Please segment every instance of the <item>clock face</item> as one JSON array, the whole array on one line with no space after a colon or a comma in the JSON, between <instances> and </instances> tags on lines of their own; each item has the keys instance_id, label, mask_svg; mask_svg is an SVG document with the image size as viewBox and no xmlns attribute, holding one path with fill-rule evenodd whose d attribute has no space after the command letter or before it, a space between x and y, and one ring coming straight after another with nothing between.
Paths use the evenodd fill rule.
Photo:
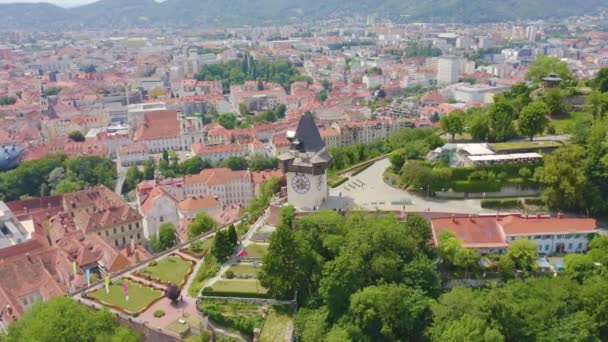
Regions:
<instances>
[{"instance_id":1,"label":"clock face","mask_svg":"<svg viewBox=\"0 0 608 342\"><path fill-rule=\"evenodd\" d=\"M304 175L296 175L292 180L292 188L298 193L303 194L307 193L310 189L310 180Z\"/></svg>"}]
</instances>

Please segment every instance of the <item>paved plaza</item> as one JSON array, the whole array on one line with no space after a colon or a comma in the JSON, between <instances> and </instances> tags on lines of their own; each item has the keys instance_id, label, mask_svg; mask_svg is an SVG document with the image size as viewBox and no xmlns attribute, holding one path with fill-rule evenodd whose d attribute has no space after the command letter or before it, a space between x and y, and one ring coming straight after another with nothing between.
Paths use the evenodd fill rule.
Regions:
<instances>
[{"instance_id":1,"label":"paved plaza","mask_svg":"<svg viewBox=\"0 0 608 342\"><path fill-rule=\"evenodd\" d=\"M325 207L333 209L359 208L367 210L390 210L423 211L462 213L496 213L494 211L481 208L479 199L455 200L438 199L432 197L428 198L397 189L387 184L383 178L383 173L390 166L390 162L387 158L378 161L358 175L350 177L348 181L334 189L330 189L330 196Z\"/></svg>"}]
</instances>

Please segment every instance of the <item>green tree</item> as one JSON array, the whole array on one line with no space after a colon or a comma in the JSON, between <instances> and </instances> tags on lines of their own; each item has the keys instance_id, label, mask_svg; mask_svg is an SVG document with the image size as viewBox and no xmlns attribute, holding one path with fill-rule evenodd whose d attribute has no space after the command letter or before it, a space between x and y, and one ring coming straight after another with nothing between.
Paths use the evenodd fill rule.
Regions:
<instances>
[{"instance_id":1,"label":"green tree","mask_svg":"<svg viewBox=\"0 0 608 342\"><path fill-rule=\"evenodd\" d=\"M293 205L286 205L281 207L280 212L280 222L290 228L293 228L293 223L295 219L296 209Z\"/></svg>"},{"instance_id":2,"label":"green tree","mask_svg":"<svg viewBox=\"0 0 608 342\"><path fill-rule=\"evenodd\" d=\"M191 239L211 230L215 228L217 225L213 218L206 213L202 212L197 214L192 222L188 226L188 239Z\"/></svg>"},{"instance_id":3,"label":"green tree","mask_svg":"<svg viewBox=\"0 0 608 342\"><path fill-rule=\"evenodd\" d=\"M306 281L301 266L302 253L293 233L288 226L284 224L280 224L271 236L271 242L267 253L264 257L262 267L258 275L258 278L262 286L269 288L269 293L274 297L281 299L292 299L302 282Z\"/></svg>"},{"instance_id":4,"label":"green tree","mask_svg":"<svg viewBox=\"0 0 608 342\"><path fill-rule=\"evenodd\" d=\"M33 341L113 341L137 342L139 338L135 333L125 328L120 327L114 317L108 310L104 309L98 311L92 310L77 303L72 299L67 297L58 297L45 302L38 302L28 309L19 320L8 327L8 332L3 340L8 342Z\"/></svg>"},{"instance_id":5,"label":"green tree","mask_svg":"<svg viewBox=\"0 0 608 342\"><path fill-rule=\"evenodd\" d=\"M590 112L593 116L594 120L603 118L608 110L608 94L604 94L599 91L594 91L586 97L586 106Z\"/></svg>"},{"instance_id":6,"label":"green tree","mask_svg":"<svg viewBox=\"0 0 608 342\"><path fill-rule=\"evenodd\" d=\"M136 188L136 187L140 182L144 180L144 176L143 174L139 169L137 165L132 165L127 171L125 177L124 185L123 190L124 192L128 192Z\"/></svg>"},{"instance_id":7,"label":"green tree","mask_svg":"<svg viewBox=\"0 0 608 342\"><path fill-rule=\"evenodd\" d=\"M594 79L593 78L592 84L599 92L603 93L608 92L608 68L601 68Z\"/></svg>"},{"instance_id":8,"label":"green tree","mask_svg":"<svg viewBox=\"0 0 608 342\"><path fill-rule=\"evenodd\" d=\"M564 264L568 275L579 282L582 283L584 279L591 277L598 269L594 262L593 257L589 254L575 254L567 254L564 258Z\"/></svg>"},{"instance_id":9,"label":"green tree","mask_svg":"<svg viewBox=\"0 0 608 342\"><path fill-rule=\"evenodd\" d=\"M150 180L154 179L155 167L154 162L151 160L145 160L143 164L143 178L146 180Z\"/></svg>"},{"instance_id":10,"label":"green tree","mask_svg":"<svg viewBox=\"0 0 608 342\"><path fill-rule=\"evenodd\" d=\"M75 130L76 131L72 131L68 134L68 138L73 141L76 142L81 142L85 141L85 137L81 131Z\"/></svg>"},{"instance_id":11,"label":"green tree","mask_svg":"<svg viewBox=\"0 0 608 342\"><path fill-rule=\"evenodd\" d=\"M442 130L451 135L451 140L454 141L455 135L463 133L465 125L464 120L464 113L460 111L455 111L446 116L441 117L440 122Z\"/></svg>"},{"instance_id":12,"label":"green tree","mask_svg":"<svg viewBox=\"0 0 608 342\"><path fill-rule=\"evenodd\" d=\"M441 281L440 276L435 267L434 261L422 254L418 256L404 267L402 272L404 279L404 284L410 287L419 289L426 292L429 296L436 297L439 295L441 288Z\"/></svg>"},{"instance_id":13,"label":"green tree","mask_svg":"<svg viewBox=\"0 0 608 342\"><path fill-rule=\"evenodd\" d=\"M239 242L237 233L234 224L232 224L227 228L228 239L232 245L235 250L238 245L238 241Z\"/></svg>"},{"instance_id":14,"label":"green tree","mask_svg":"<svg viewBox=\"0 0 608 342\"><path fill-rule=\"evenodd\" d=\"M445 330L441 332L439 336L433 336L432 341L442 341L465 342L471 341L488 342L501 342L505 340L504 337L499 330L488 325L486 321L480 318L469 315L465 315L457 320L453 320L448 322Z\"/></svg>"},{"instance_id":15,"label":"green tree","mask_svg":"<svg viewBox=\"0 0 608 342\"><path fill-rule=\"evenodd\" d=\"M543 102L535 101L524 107L520 114L518 123L520 132L524 135L529 137L531 142L536 134L541 134L544 130L548 123L548 120L546 116L549 112L548 106Z\"/></svg>"},{"instance_id":16,"label":"green tree","mask_svg":"<svg viewBox=\"0 0 608 342\"><path fill-rule=\"evenodd\" d=\"M562 93L561 89L558 88L546 89L544 96L542 97L542 101L548 106L550 114L555 117L564 115L568 113L566 106L564 102Z\"/></svg>"},{"instance_id":17,"label":"green tree","mask_svg":"<svg viewBox=\"0 0 608 342\"><path fill-rule=\"evenodd\" d=\"M584 193L588 179L586 175L587 166L586 159L586 152L583 147L576 145L567 145L544 157L544 165L536 169L535 176L535 180L547 186L542 195L544 201L549 207L557 209L578 209L585 208L586 204L586 197Z\"/></svg>"},{"instance_id":18,"label":"green tree","mask_svg":"<svg viewBox=\"0 0 608 342\"><path fill-rule=\"evenodd\" d=\"M247 105L243 103L240 103L239 106L239 112L242 117L247 117L245 116L249 115L249 109Z\"/></svg>"},{"instance_id":19,"label":"green tree","mask_svg":"<svg viewBox=\"0 0 608 342\"><path fill-rule=\"evenodd\" d=\"M559 77L566 81L572 78L566 62L561 61L559 58L541 55L537 55L535 61L529 68L526 77L530 80L537 82L542 82L542 79L546 77L553 72Z\"/></svg>"},{"instance_id":20,"label":"green tree","mask_svg":"<svg viewBox=\"0 0 608 342\"><path fill-rule=\"evenodd\" d=\"M50 192L54 195L60 195L77 191L82 190L84 187L82 183L77 180L71 179L73 178L69 178L61 181L57 184L55 188Z\"/></svg>"},{"instance_id":21,"label":"green tree","mask_svg":"<svg viewBox=\"0 0 608 342\"><path fill-rule=\"evenodd\" d=\"M203 159L199 156L195 156L185 160L185 161L180 164L179 168L182 174L189 175L195 174L199 174L203 170L211 167L211 164L205 159Z\"/></svg>"},{"instance_id":22,"label":"green tree","mask_svg":"<svg viewBox=\"0 0 608 342\"><path fill-rule=\"evenodd\" d=\"M271 170L278 168L278 159L271 157L266 157L259 154L255 154L249 158L248 162L248 166L251 171Z\"/></svg>"},{"instance_id":23,"label":"green tree","mask_svg":"<svg viewBox=\"0 0 608 342\"><path fill-rule=\"evenodd\" d=\"M230 113L225 113L220 115L219 115L217 119L217 123L227 129L234 129L238 124L238 120L236 116L234 114Z\"/></svg>"},{"instance_id":24,"label":"green tree","mask_svg":"<svg viewBox=\"0 0 608 342\"><path fill-rule=\"evenodd\" d=\"M174 247L177 242L177 236L174 224L167 222L159 226L159 231L158 236L154 235L150 240L150 245L152 250L157 253L168 249Z\"/></svg>"},{"instance_id":25,"label":"green tree","mask_svg":"<svg viewBox=\"0 0 608 342\"><path fill-rule=\"evenodd\" d=\"M213 251L214 256L219 262L223 262L227 260L231 256L234 251L234 249L226 231L219 230L216 234L214 242Z\"/></svg>"},{"instance_id":26,"label":"green tree","mask_svg":"<svg viewBox=\"0 0 608 342\"><path fill-rule=\"evenodd\" d=\"M325 102L328 98L329 96L327 91L323 90L319 92L316 97L318 101L323 102Z\"/></svg>"},{"instance_id":27,"label":"green tree","mask_svg":"<svg viewBox=\"0 0 608 342\"><path fill-rule=\"evenodd\" d=\"M389 161L390 161L394 171L396 172L400 172L402 168L405 163L405 159L404 154L405 151L400 149L401 150L396 150L390 153L389 156Z\"/></svg>"},{"instance_id":28,"label":"green tree","mask_svg":"<svg viewBox=\"0 0 608 342\"><path fill-rule=\"evenodd\" d=\"M422 291L413 289L402 285L389 284L367 287L352 295L347 316L351 323L360 329L366 341L395 341L407 336L409 340L419 340L423 338L425 328L430 321L430 308L431 300L425 296Z\"/></svg>"},{"instance_id":29,"label":"green tree","mask_svg":"<svg viewBox=\"0 0 608 342\"><path fill-rule=\"evenodd\" d=\"M525 239L517 239L511 243L506 254L501 257L500 263L507 262L516 269L528 273L537 270L536 258L537 260L537 245L532 241Z\"/></svg>"},{"instance_id":30,"label":"green tree","mask_svg":"<svg viewBox=\"0 0 608 342\"><path fill-rule=\"evenodd\" d=\"M218 166L221 167L225 167L229 168L234 171L242 170L246 170L248 166L248 163L246 159L242 157L231 156L231 157L221 161Z\"/></svg>"},{"instance_id":31,"label":"green tree","mask_svg":"<svg viewBox=\"0 0 608 342\"><path fill-rule=\"evenodd\" d=\"M489 139L493 141L505 141L515 136L515 130L513 124L515 117L515 109L507 100L502 97L498 97L495 101L488 109L488 117Z\"/></svg>"},{"instance_id":32,"label":"green tree","mask_svg":"<svg viewBox=\"0 0 608 342\"><path fill-rule=\"evenodd\" d=\"M483 111L478 112L467 115L468 119L468 131L472 138L478 141L486 141L490 134L489 121L487 113Z\"/></svg>"},{"instance_id":33,"label":"green tree","mask_svg":"<svg viewBox=\"0 0 608 342\"><path fill-rule=\"evenodd\" d=\"M313 309L303 308L298 311L298 314L295 318L295 332L298 339L303 342L312 342L323 341L325 335L328 327L328 313L327 308L323 307L318 309Z\"/></svg>"}]
</instances>

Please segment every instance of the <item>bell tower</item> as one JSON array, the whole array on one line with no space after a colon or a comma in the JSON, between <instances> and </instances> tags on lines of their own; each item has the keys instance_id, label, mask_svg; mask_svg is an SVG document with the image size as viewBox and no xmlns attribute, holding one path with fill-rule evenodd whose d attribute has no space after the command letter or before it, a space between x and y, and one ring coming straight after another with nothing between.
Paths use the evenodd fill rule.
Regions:
<instances>
[{"instance_id":1,"label":"bell tower","mask_svg":"<svg viewBox=\"0 0 608 342\"><path fill-rule=\"evenodd\" d=\"M311 113L307 112L301 118L295 132L291 131L287 132L287 137L291 143L291 145L288 151L279 156L280 165L282 170L287 174L287 184L288 202L299 210L304 211L314 211L319 209L326 201L328 196L327 173L327 169L331 163L332 157L327 151Z\"/></svg>"}]
</instances>

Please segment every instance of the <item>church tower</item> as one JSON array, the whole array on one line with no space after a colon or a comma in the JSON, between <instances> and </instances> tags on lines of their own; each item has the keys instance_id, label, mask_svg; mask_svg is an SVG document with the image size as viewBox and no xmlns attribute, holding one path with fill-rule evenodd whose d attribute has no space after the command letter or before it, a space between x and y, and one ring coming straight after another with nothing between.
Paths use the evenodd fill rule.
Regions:
<instances>
[{"instance_id":1,"label":"church tower","mask_svg":"<svg viewBox=\"0 0 608 342\"><path fill-rule=\"evenodd\" d=\"M314 211L319 209L326 201L328 196L327 171L332 159L331 155L326 151L325 144L322 139L311 113L307 112L301 118L295 132L291 131L287 132L287 137L290 141L291 145L288 151L279 156L279 159L282 170L287 174L287 184L288 202L299 210L306 211Z\"/></svg>"}]
</instances>

